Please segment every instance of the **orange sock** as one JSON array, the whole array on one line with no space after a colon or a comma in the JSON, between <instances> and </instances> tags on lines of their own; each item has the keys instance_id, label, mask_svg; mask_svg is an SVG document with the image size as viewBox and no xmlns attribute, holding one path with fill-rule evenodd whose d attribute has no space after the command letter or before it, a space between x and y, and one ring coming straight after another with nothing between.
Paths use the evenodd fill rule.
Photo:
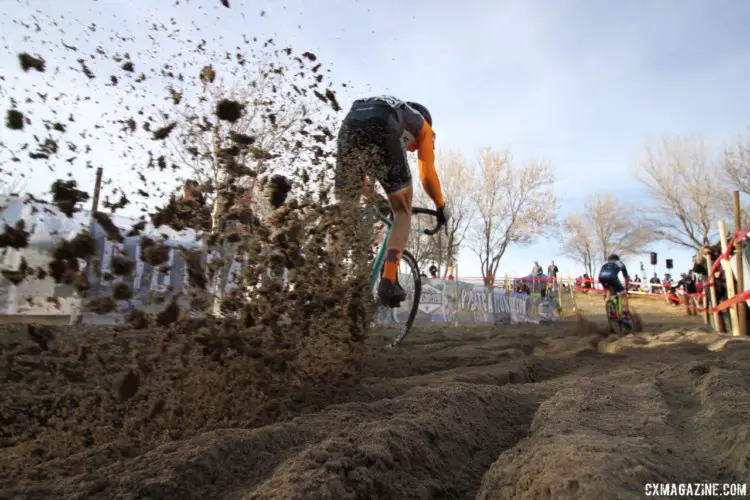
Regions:
<instances>
[{"instance_id":1,"label":"orange sock","mask_svg":"<svg viewBox=\"0 0 750 500\"><path fill-rule=\"evenodd\" d=\"M393 283L396 283L396 280L399 262L402 251L398 249L394 248L389 248L387 251L384 265L383 276L384 279L387 279Z\"/></svg>"}]
</instances>

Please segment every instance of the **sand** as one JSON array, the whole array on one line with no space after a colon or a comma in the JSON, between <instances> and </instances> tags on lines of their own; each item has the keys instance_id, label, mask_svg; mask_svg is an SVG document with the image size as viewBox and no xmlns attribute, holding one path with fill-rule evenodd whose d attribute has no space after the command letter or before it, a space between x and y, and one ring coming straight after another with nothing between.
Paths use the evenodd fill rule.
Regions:
<instances>
[{"instance_id":1,"label":"sand","mask_svg":"<svg viewBox=\"0 0 750 500\"><path fill-rule=\"evenodd\" d=\"M33 341L21 326L7 326L2 333L2 432L0 498L280 498L328 499L383 498L642 498L647 482L748 482L750 344L713 335L699 319L651 298L633 301L644 322L644 332L626 336L607 335L599 299L580 297L585 319L568 318L551 325L420 325L399 349L383 349L388 332L380 329L370 334L358 376L312 387L268 393L262 408L250 406L242 387L232 386L231 366L210 370L195 364L192 371L205 370L201 377L187 380L164 374L157 376L131 354L137 350L141 359L157 356L159 345L148 331L113 331L80 327L78 331L51 327L46 345L37 327ZM81 346L97 345L87 357L103 359L81 361ZM226 423L214 419L215 412L226 414ZM225 405L212 411L200 405Z\"/></svg>"},{"instance_id":2,"label":"sand","mask_svg":"<svg viewBox=\"0 0 750 500\"><path fill-rule=\"evenodd\" d=\"M384 349L394 332L381 329L369 330L369 268L342 266L340 242L350 244L361 231L347 231L347 219L359 220L358 210L330 206L328 170L335 150L335 129L342 112L328 70L307 50L300 55L250 34L232 57L214 14L237 15L224 0L205 16L205 29L176 29L149 17L136 44L137 29L118 35L119 23L98 28L111 41L90 55L70 44L96 28L90 21L61 24L65 16L27 10L23 49L44 54L18 53L20 68L46 76L39 84L24 76L7 82L14 95L5 124L15 139L5 147L8 166L16 161L14 150L27 151L43 171L58 163L57 150L81 151L56 176L90 166L89 150L115 158L151 160L132 166L130 178L110 179L98 210L116 211L137 203L155 226L206 228L211 219L204 202L179 200L161 172L176 160L162 143L170 136L186 154L205 141L208 169L219 165L228 182L203 184L201 193L219 193L218 214L244 226L214 233L207 245L240 241L248 257L244 293L225 298L222 308L239 313L239 320L192 320L172 301L153 317L131 313L129 328L2 324L0 339L0 498L261 499L641 498L647 482L747 481L748 343L712 334L696 319L658 299L634 300L646 330L626 337L606 334L601 297L580 297L581 313L548 325L421 325L396 349ZM83 233L55 250L52 265L40 271L24 264L4 275L14 282L42 271L84 293L90 285L78 262L98 254L92 240ZM288 75L270 84L274 95L234 101L219 83L225 74L247 76L238 85L252 86L264 57L278 64L264 74ZM223 135L221 126L179 124L180 117L199 113L235 124L250 100L261 123ZM68 217L92 198L70 179L53 183L51 202ZM254 146L256 131L268 130L287 109L299 109L304 126L292 126L272 150ZM207 308L204 273L195 254L187 255L192 313ZM111 293L88 302L89 310L105 314L130 295L128 287L112 286ZM3 246L25 248L28 236L20 226L3 230ZM279 155L279 165L296 165L290 179L265 169L267 160ZM167 254L158 243L142 254L154 267L165 263ZM111 240L123 238L105 214L96 215ZM84 102L89 101L106 124L90 123ZM295 290L287 293L276 279L284 267ZM115 276L130 276L134 264L121 258ZM172 102L168 116L159 105L169 87ZM366 250L362 239L351 246L358 257ZM69 96L57 88L62 81L77 92ZM190 88L211 89L209 101ZM162 42L165 35L175 43L175 53ZM129 229L140 235L147 219Z\"/></svg>"}]
</instances>

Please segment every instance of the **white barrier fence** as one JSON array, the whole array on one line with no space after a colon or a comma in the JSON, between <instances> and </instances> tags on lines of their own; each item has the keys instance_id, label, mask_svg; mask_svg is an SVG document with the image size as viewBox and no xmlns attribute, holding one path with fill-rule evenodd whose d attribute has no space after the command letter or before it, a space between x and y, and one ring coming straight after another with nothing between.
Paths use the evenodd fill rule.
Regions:
<instances>
[{"instance_id":1,"label":"white barrier fence","mask_svg":"<svg viewBox=\"0 0 750 500\"><path fill-rule=\"evenodd\" d=\"M91 225L91 217L83 211L70 218L58 212L53 206L39 203L25 203L19 199L10 204L3 212L0 224L14 225L20 219L25 220L31 233L28 247L20 249L0 248L0 269L17 270L24 259L29 267L47 268L50 259L49 253L62 239L69 239L83 229L91 227L97 250L95 258L103 272L109 270L115 252L124 253L136 263L133 275L117 279L127 283L133 290L133 297L127 301L118 301L117 312L104 315L85 314L82 321L93 323L116 323L130 309L137 308L147 312L156 312L163 308L164 301L187 289L187 268L180 254L180 248L201 249L204 264L208 257L207 250L195 231L176 232L164 227L147 226L140 236L126 237L121 244L107 239L104 230L96 224ZM424 279L416 322L481 322L486 323L519 322L536 323L555 320L552 312L556 307L555 299L537 297L460 281ZM49 277L41 279L29 276L17 285L0 278L0 316L68 316L76 314L88 299L110 293L111 285L88 269L89 287L86 300L79 298L71 285L57 284ZM156 269L141 260L141 235L161 240L165 234L165 245L171 248L166 269ZM220 270L214 283L214 292L227 291L235 286L231 278L243 266L239 260L233 260L232 264ZM409 300L378 318L378 322L385 323L404 318L413 303ZM136 221L118 217L113 221L126 233ZM183 293L181 300L187 301Z\"/></svg>"}]
</instances>

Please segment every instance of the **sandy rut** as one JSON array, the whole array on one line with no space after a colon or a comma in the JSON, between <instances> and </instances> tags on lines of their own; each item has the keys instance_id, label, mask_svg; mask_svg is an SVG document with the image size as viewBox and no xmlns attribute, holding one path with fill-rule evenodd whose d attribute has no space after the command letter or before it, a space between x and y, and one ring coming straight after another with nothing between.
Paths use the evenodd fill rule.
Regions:
<instances>
[{"instance_id":1,"label":"sandy rut","mask_svg":"<svg viewBox=\"0 0 750 500\"><path fill-rule=\"evenodd\" d=\"M14 326L3 333L2 464L2 496L37 498L485 498L641 498L646 482L748 481L749 343L721 339L678 310L659 303L637 301L647 332L622 338L599 336L604 319L590 314L587 321L566 320L552 325L460 326L431 325L420 327L401 349L383 350L385 330L371 335L359 374L350 382L278 393L278 402L268 395L262 410L249 409L243 420L236 413L243 407L241 389L223 386L224 391L238 390L234 405L227 404L227 425L211 420L196 405L210 400L188 394L210 392L230 378L217 372L185 383L167 376L150 379L133 368L132 350L157 350L148 333L88 331L75 335L80 344L100 336L94 355L105 358L105 368L73 362L74 348L50 346L66 334L61 329L45 348ZM584 308L595 314L601 307L599 300L583 299ZM95 400L89 397L103 381L112 382ZM168 396L169 385L182 396L181 406ZM138 405L144 413L134 415L128 405ZM141 391L150 402L137 401Z\"/></svg>"}]
</instances>

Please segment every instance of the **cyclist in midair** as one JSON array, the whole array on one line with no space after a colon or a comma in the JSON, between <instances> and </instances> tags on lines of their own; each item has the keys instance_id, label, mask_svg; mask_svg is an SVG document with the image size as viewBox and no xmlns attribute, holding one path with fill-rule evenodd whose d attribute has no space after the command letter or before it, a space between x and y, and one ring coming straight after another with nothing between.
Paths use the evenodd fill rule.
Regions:
<instances>
[{"instance_id":1,"label":"cyclist in midair","mask_svg":"<svg viewBox=\"0 0 750 500\"><path fill-rule=\"evenodd\" d=\"M394 216L382 275L378 290L379 297L386 303L405 301L406 293L397 282L397 274L400 258L408 239L411 225L412 195L412 180L406 152L418 151L418 163L420 178L426 192L434 202L438 213L438 223L443 224L450 218L435 166L434 144L435 134L432 128L432 118L427 108L418 103L402 101L392 96L379 96L356 100L343 121L338 136L338 149L335 177L335 193L340 202L358 201L361 195L369 191L368 177L376 179L384 189Z\"/></svg>"}]
</instances>

